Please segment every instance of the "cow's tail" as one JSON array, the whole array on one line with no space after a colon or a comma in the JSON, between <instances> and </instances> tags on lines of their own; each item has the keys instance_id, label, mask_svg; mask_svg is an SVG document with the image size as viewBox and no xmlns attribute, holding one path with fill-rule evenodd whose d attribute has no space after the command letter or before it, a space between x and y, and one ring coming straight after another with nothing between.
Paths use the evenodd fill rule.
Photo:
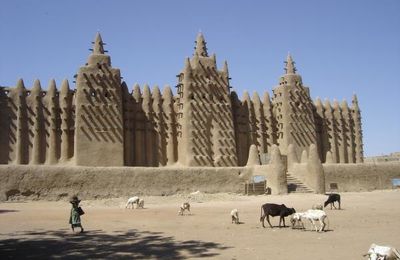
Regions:
<instances>
[{"instance_id":1,"label":"cow's tail","mask_svg":"<svg viewBox=\"0 0 400 260\"><path fill-rule=\"evenodd\" d=\"M264 221L263 220L263 214L264 216L263 212L264 214L263 210L263 206L261 206L261 211L260 218L260 222Z\"/></svg>"}]
</instances>

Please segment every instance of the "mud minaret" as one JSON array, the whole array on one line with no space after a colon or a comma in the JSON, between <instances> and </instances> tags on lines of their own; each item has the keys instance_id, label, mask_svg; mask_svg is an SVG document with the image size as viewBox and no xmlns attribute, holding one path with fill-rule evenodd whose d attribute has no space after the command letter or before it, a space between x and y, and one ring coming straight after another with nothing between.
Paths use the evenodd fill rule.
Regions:
<instances>
[{"instance_id":1,"label":"mud minaret","mask_svg":"<svg viewBox=\"0 0 400 260\"><path fill-rule=\"evenodd\" d=\"M280 78L279 86L275 87L273 90L274 95L272 100L273 104L273 111L277 124L277 142L281 151L282 155L287 155L287 149L289 144L293 144L298 157L299 159L303 150L308 150L310 144L316 144L316 132L313 111L313 102L310 97L309 88L303 85L301 76L296 73L295 63L290 55L287 56L285 71L287 72Z\"/></svg>"},{"instance_id":2,"label":"mud minaret","mask_svg":"<svg viewBox=\"0 0 400 260\"><path fill-rule=\"evenodd\" d=\"M362 163L364 162L363 143L362 122L361 124L361 113L358 102L357 96L354 93L352 101L352 116L354 124L354 133L355 153L355 162L358 163Z\"/></svg>"},{"instance_id":3,"label":"mud minaret","mask_svg":"<svg viewBox=\"0 0 400 260\"><path fill-rule=\"evenodd\" d=\"M75 156L77 165L94 166L124 166L124 153L122 105L122 96L120 70L111 66L111 61L110 56L105 54L103 41L99 33L97 33L91 54L86 65L80 68L77 74L76 85L76 98L75 102L76 108L75 135Z\"/></svg>"},{"instance_id":4,"label":"mud minaret","mask_svg":"<svg viewBox=\"0 0 400 260\"><path fill-rule=\"evenodd\" d=\"M237 166L236 146L235 142L230 93L228 67L226 61L222 70L217 70L216 55L209 56L207 51L205 39L201 33L199 33L196 40L195 53L191 59L187 58L185 62L185 66L182 72L178 75L179 79L178 88L178 139L179 148L178 155L179 161L182 165L191 166Z\"/></svg>"}]
</instances>

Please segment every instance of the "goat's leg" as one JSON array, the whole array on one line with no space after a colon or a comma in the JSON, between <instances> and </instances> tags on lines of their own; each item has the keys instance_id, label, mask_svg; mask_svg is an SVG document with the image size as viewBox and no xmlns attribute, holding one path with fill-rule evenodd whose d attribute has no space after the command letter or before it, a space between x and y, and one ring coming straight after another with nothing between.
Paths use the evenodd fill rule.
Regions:
<instances>
[{"instance_id":1,"label":"goat's leg","mask_svg":"<svg viewBox=\"0 0 400 260\"><path fill-rule=\"evenodd\" d=\"M317 226L314 220L314 219L311 218L310 220L316 232L318 232Z\"/></svg>"},{"instance_id":2,"label":"goat's leg","mask_svg":"<svg viewBox=\"0 0 400 260\"><path fill-rule=\"evenodd\" d=\"M324 231L325 226L326 226L325 222L325 218L323 218L320 220L321 224L321 229L320 230L321 232Z\"/></svg>"},{"instance_id":3,"label":"goat's leg","mask_svg":"<svg viewBox=\"0 0 400 260\"><path fill-rule=\"evenodd\" d=\"M336 209L337 209L335 205L335 202L332 202L333 207Z\"/></svg>"},{"instance_id":4,"label":"goat's leg","mask_svg":"<svg viewBox=\"0 0 400 260\"><path fill-rule=\"evenodd\" d=\"M305 229L304 223L302 222L301 217L299 221L301 224L302 229Z\"/></svg>"},{"instance_id":5,"label":"goat's leg","mask_svg":"<svg viewBox=\"0 0 400 260\"><path fill-rule=\"evenodd\" d=\"M339 211L341 208L341 203L339 199L338 201L339 207Z\"/></svg>"}]
</instances>

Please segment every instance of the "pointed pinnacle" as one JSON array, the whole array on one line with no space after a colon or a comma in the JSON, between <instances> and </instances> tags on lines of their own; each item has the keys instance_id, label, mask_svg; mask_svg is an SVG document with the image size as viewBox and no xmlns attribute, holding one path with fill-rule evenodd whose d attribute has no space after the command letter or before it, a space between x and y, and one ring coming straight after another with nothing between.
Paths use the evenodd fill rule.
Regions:
<instances>
[{"instance_id":1,"label":"pointed pinnacle","mask_svg":"<svg viewBox=\"0 0 400 260\"><path fill-rule=\"evenodd\" d=\"M348 104L346 100L347 99L344 99L341 104L341 108L343 112L344 111L347 112L348 110Z\"/></svg>"},{"instance_id":2,"label":"pointed pinnacle","mask_svg":"<svg viewBox=\"0 0 400 260\"><path fill-rule=\"evenodd\" d=\"M51 79L49 82L48 90L47 93L51 96L55 96L55 95L57 91L56 87L56 83L54 79Z\"/></svg>"},{"instance_id":3,"label":"pointed pinnacle","mask_svg":"<svg viewBox=\"0 0 400 260\"><path fill-rule=\"evenodd\" d=\"M151 93L150 88L148 84L145 84L143 88L143 99L145 99L150 100L151 96Z\"/></svg>"},{"instance_id":4,"label":"pointed pinnacle","mask_svg":"<svg viewBox=\"0 0 400 260\"><path fill-rule=\"evenodd\" d=\"M164 99L172 100L173 94L170 86L169 85L165 85L167 86L164 86L163 90L163 94L161 95L165 98Z\"/></svg>"},{"instance_id":5,"label":"pointed pinnacle","mask_svg":"<svg viewBox=\"0 0 400 260\"><path fill-rule=\"evenodd\" d=\"M212 59L214 62L215 69L217 67L216 62L216 55L214 52L212 55Z\"/></svg>"},{"instance_id":6,"label":"pointed pinnacle","mask_svg":"<svg viewBox=\"0 0 400 260\"><path fill-rule=\"evenodd\" d=\"M228 64L226 60L225 59L224 64L222 70L227 76L228 78L229 76Z\"/></svg>"},{"instance_id":7,"label":"pointed pinnacle","mask_svg":"<svg viewBox=\"0 0 400 260\"><path fill-rule=\"evenodd\" d=\"M358 103L358 99L356 94L353 94L352 101Z\"/></svg>"},{"instance_id":8,"label":"pointed pinnacle","mask_svg":"<svg viewBox=\"0 0 400 260\"><path fill-rule=\"evenodd\" d=\"M206 57L208 57L207 49L206 44L206 42L202 33L200 31L196 39L195 55Z\"/></svg>"},{"instance_id":9,"label":"pointed pinnacle","mask_svg":"<svg viewBox=\"0 0 400 260\"><path fill-rule=\"evenodd\" d=\"M141 93L140 87L138 83L135 83L134 87L133 85L132 95L134 99L136 102L140 102L142 94Z\"/></svg>"},{"instance_id":10,"label":"pointed pinnacle","mask_svg":"<svg viewBox=\"0 0 400 260\"><path fill-rule=\"evenodd\" d=\"M190 79L192 75L192 70L190 62L190 59L187 57L185 60L184 74L184 78L186 79Z\"/></svg>"},{"instance_id":11,"label":"pointed pinnacle","mask_svg":"<svg viewBox=\"0 0 400 260\"><path fill-rule=\"evenodd\" d=\"M352 107L354 108L358 108L358 99L356 94L354 94L352 98Z\"/></svg>"},{"instance_id":12,"label":"pointed pinnacle","mask_svg":"<svg viewBox=\"0 0 400 260\"><path fill-rule=\"evenodd\" d=\"M330 109L331 108L331 104L329 100L330 99L325 99L324 105L325 109Z\"/></svg>"},{"instance_id":13,"label":"pointed pinnacle","mask_svg":"<svg viewBox=\"0 0 400 260\"><path fill-rule=\"evenodd\" d=\"M261 105L261 102L258 92L254 91L253 93L252 100L254 104Z\"/></svg>"},{"instance_id":14,"label":"pointed pinnacle","mask_svg":"<svg viewBox=\"0 0 400 260\"><path fill-rule=\"evenodd\" d=\"M101 36L99 32L97 32L95 40L93 47L93 54L104 54L104 48L103 46L104 44L102 40Z\"/></svg>"},{"instance_id":15,"label":"pointed pinnacle","mask_svg":"<svg viewBox=\"0 0 400 260\"><path fill-rule=\"evenodd\" d=\"M61 90L61 95L67 95L69 92L69 83L67 79L65 79L62 81Z\"/></svg>"},{"instance_id":16,"label":"pointed pinnacle","mask_svg":"<svg viewBox=\"0 0 400 260\"><path fill-rule=\"evenodd\" d=\"M323 106L323 105L321 100L318 96L315 102L316 107L318 108L322 108Z\"/></svg>"},{"instance_id":17,"label":"pointed pinnacle","mask_svg":"<svg viewBox=\"0 0 400 260\"><path fill-rule=\"evenodd\" d=\"M249 91L244 91L243 96L243 101L247 101L249 104L251 101L250 96L248 92Z\"/></svg>"},{"instance_id":18,"label":"pointed pinnacle","mask_svg":"<svg viewBox=\"0 0 400 260\"><path fill-rule=\"evenodd\" d=\"M266 90L263 96L263 104L268 107L272 106L271 105L271 102L269 92L267 91Z\"/></svg>"},{"instance_id":19,"label":"pointed pinnacle","mask_svg":"<svg viewBox=\"0 0 400 260\"><path fill-rule=\"evenodd\" d=\"M24 89L25 88L24 83L22 78L18 79L16 86L17 89Z\"/></svg>"},{"instance_id":20,"label":"pointed pinnacle","mask_svg":"<svg viewBox=\"0 0 400 260\"><path fill-rule=\"evenodd\" d=\"M337 111L340 110L340 106L338 100L334 99L333 104L333 109Z\"/></svg>"},{"instance_id":21,"label":"pointed pinnacle","mask_svg":"<svg viewBox=\"0 0 400 260\"><path fill-rule=\"evenodd\" d=\"M295 74L296 70L295 66L294 65L295 62L293 60L290 54L288 54L287 58L285 64L286 62L286 66L285 68L286 74Z\"/></svg>"},{"instance_id":22,"label":"pointed pinnacle","mask_svg":"<svg viewBox=\"0 0 400 260\"><path fill-rule=\"evenodd\" d=\"M158 85L155 85L152 90L152 98L155 100L161 100L161 93L160 89Z\"/></svg>"},{"instance_id":23,"label":"pointed pinnacle","mask_svg":"<svg viewBox=\"0 0 400 260\"><path fill-rule=\"evenodd\" d=\"M32 87L31 93L33 96L38 95L40 95L41 89L41 84L39 80L37 78L34 82L33 89Z\"/></svg>"}]
</instances>

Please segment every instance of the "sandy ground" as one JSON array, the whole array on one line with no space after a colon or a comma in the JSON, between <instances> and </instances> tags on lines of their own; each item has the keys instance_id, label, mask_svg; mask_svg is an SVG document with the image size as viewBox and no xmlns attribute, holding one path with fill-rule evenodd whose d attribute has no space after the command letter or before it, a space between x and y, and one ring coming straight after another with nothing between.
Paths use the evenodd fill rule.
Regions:
<instances>
[{"instance_id":1,"label":"sandy ground","mask_svg":"<svg viewBox=\"0 0 400 260\"><path fill-rule=\"evenodd\" d=\"M73 234L69 228L68 222L70 207L69 203L64 201L52 202L45 201L9 202L0 204L0 258L68 258L72 259L83 258L174 259L196 258L213 259L366 259L361 256L367 251L371 243L394 246L400 249L400 190L357 193L342 193L342 210L326 210L329 220L328 231L321 233L311 231L309 223L306 231L283 228L262 228L259 221L261 205L268 202L275 203L283 203L300 211L304 211L316 203L321 203L326 199L326 195L302 194L292 194L284 196L243 196L231 194L217 194L179 195L164 197L145 197L145 209L124 210L125 198L90 201L83 200L81 204L86 213L82 218L85 230L84 234ZM191 202L191 213L184 216L177 216L178 206L186 200ZM230 212L234 207L239 210L241 225L231 224ZM273 218L271 222L274 226L278 225L279 218Z\"/></svg>"}]
</instances>

